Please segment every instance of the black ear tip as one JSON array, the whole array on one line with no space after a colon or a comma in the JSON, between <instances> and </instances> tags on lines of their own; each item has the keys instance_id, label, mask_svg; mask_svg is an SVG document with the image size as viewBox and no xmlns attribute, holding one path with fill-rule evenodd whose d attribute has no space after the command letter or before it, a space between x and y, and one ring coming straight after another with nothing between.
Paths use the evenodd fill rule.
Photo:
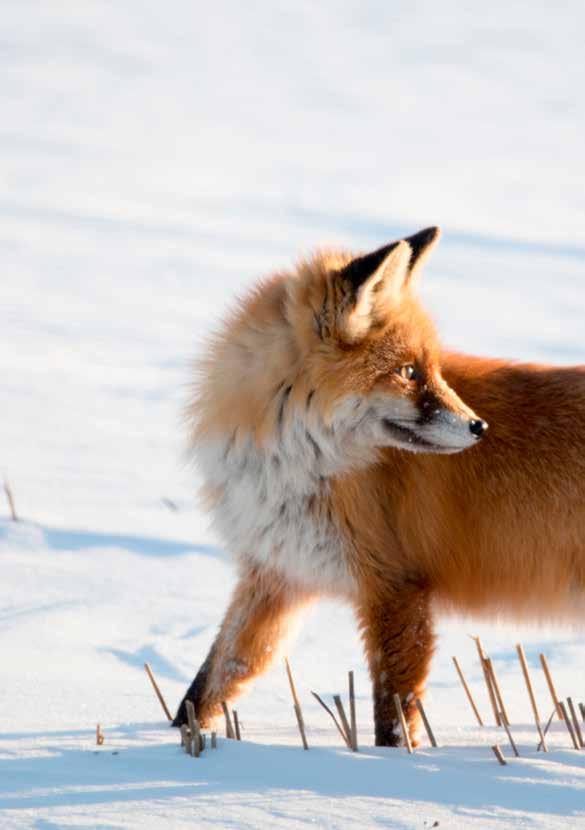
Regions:
<instances>
[{"instance_id":1,"label":"black ear tip","mask_svg":"<svg viewBox=\"0 0 585 830\"><path fill-rule=\"evenodd\" d=\"M420 239L421 243L426 245L430 244L435 241L440 237L441 233L440 227L436 226L431 226L420 231L411 238L416 238Z\"/></svg>"},{"instance_id":2,"label":"black ear tip","mask_svg":"<svg viewBox=\"0 0 585 830\"><path fill-rule=\"evenodd\" d=\"M423 251L438 240L441 234L441 229L437 226L436 226L426 228L411 236L404 239L411 246L413 253L413 260L414 262Z\"/></svg>"}]
</instances>

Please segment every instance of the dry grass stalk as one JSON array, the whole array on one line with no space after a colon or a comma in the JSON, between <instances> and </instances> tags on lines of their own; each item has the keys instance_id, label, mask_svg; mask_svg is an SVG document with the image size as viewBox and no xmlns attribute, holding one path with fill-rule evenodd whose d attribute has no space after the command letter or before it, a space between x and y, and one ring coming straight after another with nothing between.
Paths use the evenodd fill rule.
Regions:
<instances>
[{"instance_id":1,"label":"dry grass stalk","mask_svg":"<svg viewBox=\"0 0 585 830\"><path fill-rule=\"evenodd\" d=\"M567 702L573 722L575 734L576 734L578 742L581 748L585 748L583 737L574 705L571 697L567 697Z\"/></svg>"},{"instance_id":2,"label":"dry grass stalk","mask_svg":"<svg viewBox=\"0 0 585 830\"><path fill-rule=\"evenodd\" d=\"M331 717L338 731L348 748L351 748L351 745L347 735L344 732L333 712L316 692L311 692L311 693L319 703Z\"/></svg>"},{"instance_id":3,"label":"dry grass stalk","mask_svg":"<svg viewBox=\"0 0 585 830\"><path fill-rule=\"evenodd\" d=\"M96 744L99 746L103 745L105 739L103 733L102 733L100 724L98 723L96 727Z\"/></svg>"},{"instance_id":4,"label":"dry grass stalk","mask_svg":"<svg viewBox=\"0 0 585 830\"><path fill-rule=\"evenodd\" d=\"M491 747L491 748L499 763L499 764L503 766L508 764L507 763L499 746L496 744Z\"/></svg>"},{"instance_id":5,"label":"dry grass stalk","mask_svg":"<svg viewBox=\"0 0 585 830\"><path fill-rule=\"evenodd\" d=\"M409 754L413 754L413 750L406 722L399 695L396 692L393 696L394 701L398 718L401 728L405 744Z\"/></svg>"},{"instance_id":6,"label":"dry grass stalk","mask_svg":"<svg viewBox=\"0 0 585 830\"><path fill-rule=\"evenodd\" d=\"M422 719L423 723L431 744L433 747L437 748L437 743L433 732L427 717L421 700L417 698L415 702L420 715Z\"/></svg>"},{"instance_id":7,"label":"dry grass stalk","mask_svg":"<svg viewBox=\"0 0 585 830\"><path fill-rule=\"evenodd\" d=\"M233 710L233 717L235 730L236 740L241 741L241 735L239 719L238 714L236 710Z\"/></svg>"},{"instance_id":8,"label":"dry grass stalk","mask_svg":"<svg viewBox=\"0 0 585 830\"><path fill-rule=\"evenodd\" d=\"M472 708L479 725L484 727L484 724L478 710L468 685L463 674L456 657L452 657L452 659L464 689L470 704Z\"/></svg>"},{"instance_id":9,"label":"dry grass stalk","mask_svg":"<svg viewBox=\"0 0 585 830\"><path fill-rule=\"evenodd\" d=\"M518 750L510 730L509 724L504 716L504 713L500 713L501 715L502 723L506 732L510 745L516 757L520 757Z\"/></svg>"},{"instance_id":10,"label":"dry grass stalk","mask_svg":"<svg viewBox=\"0 0 585 830\"><path fill-rule=\"evenodd\" d=\"M300 706L300 704L296 690L291 668L289 663L288 658L285 657L285 664L293 701L295 705Z\"/></svg>"},{"instance_id":11,"label":"dry grass stalk","mask_svg":"<svg viewBox=\"0 0 585 830\"><path fill-rule=\"evenodd\" d=\"M353 671L350 671L348 676L349 680L349 700L350 716L351 738L351 748L356 752L358 751L357 732L356 707L355 702L354 675Z\"/></svg>"},{"instance_id":12,"label":"dry grass stalk","mask_svg":"<svg viewBox=\"0 0 585 830\"><path fill-rule=\"evenodd\" d=\"M144 667L152 685L156 695L164 711L168 721L172 721L172 717L164 699L157 684L150 667L148 663L144 663Z\"/></svg>"},{"instance_id":13,"label":"dry grass stalk","mask_svg":"<svg viewBox=\"0 0 585 830\"><path fill-rule=\"evenodd\" d=\"M498 680L496 676L494 667L491 658L486 657L486 666L499 708L498 709L499 718L504 725L510 725L510 721L506 710Z\"/></svg>"},{"instance_id":14,"label":"dry grass stalk","mask_svg":"<svg viewBox=\"0 0 585 830\"><path fill-rule=\"evenodd\" d=\"M498 706L488 667L486 661L486 656L481 641L479 637L472 636L472 639L475 641L484 677L485 682L497 727L501 725L498 710Z\"/></svg>"},{"instance_id":15,"label":"dry grass stalk","mask_svg":"<svg viewBox=\"0 0 585 830\"><path fill-rule=\"evenodd\" d=\"M540 739L543 751L547 753L548 749L546 743L545 737L540 724L540 718L532 686L523 648L521 644L516 644L517 651L521 665L533 712L535 722Z\"/></svg>"},{"instance_id":16,"label":"dry grass stalk","mask_svg":"<svg viewBox=\"0 0 585 830\"><path fill-rule=\"evenodd\" d=\"M285 664L294 705L294 710L304 750L308 750L309 746L307 741L304 720L293 677L291 668L288 659L285 657Z\"/></svg>"},{"instance_id":17,"label":"dry grass stalk","mask_svg":"<svg viewBox=\"0 0 585 830\"><path fill-rule=\"evenodd\" d=\"M4 480L4 488L8 503L12 520L16 522L18 518L15 507L14 499L13 495L12 490L7 480Z\"/></svg>"},{"instance_id":18,"label":"dry grass stalk","mask_svg":"<svg viewBox=\"0 0 585 830\"><path fill-rule=\"evenodd\" d=\"M585 706L583 703L579 703L579 708L581 715L583 721L585 722Z\"/></svg>"},{"instance_id":19,"label":"dry grass stalk","mask_svg":"<svg viewBox=\"0 0 585 830\"><path fill-rule=\"evenodd\" d=\"M226 737L229 739L235 739L235 734L230 715L229 710L225 701L222 701L221 705L224 714L226 726Z\"/></svg>"},{"instance_id":20,"label":"dry grass stalk","mask_svg":"<svg viewBox=\"0 0 585 830\"><path fill-rule=\"evenodd\" d=\"M543 731L545 736L548 732L552 723L554 717L557 712L556 707L552 712ZM537 747L537 751L541 750L542 743L541 745L540 741ZM561 714L562 716L562 712L561 710Z\"/></svg>"},{"instance_id":21,"label":"dry grass stalk","mask_svg":"<svg viewBox=\"0 0 585 830\"><path fill-rule=\"evenodd\" d=\"M309 746L307 741L304 721L301 708L298 704L294 704L294 710L304 750L309 750Z\"/></svg>"},{"instance_id":22,"label":"dry grass stalk","mask_svg":"<svg viewBox=\"0 0 585 830\"><path fill-rule=\"evenodd\" d=\"M559 719L563 719L562 710L559 704L559 700L556 691L548 665L545 655L542 652L539 656L540 660L551 696Z\"/></svg>"},{"instance_id":23,"label":"dry grass stalk","mask_svg":"<svg viewBox=\"0 0 585 830\"><path fill-rule=\"evenodd\" d=\"M334 695L333 698L338 712L342 727L346 737L346 742L349 748L352 749L351 729L348 721L346 715L340 695Z\"/></svg>"},{"instance_id":24,"label":"dry grass stalk","mask_svg":"<svg viewBox=\"0 0 585 830\"><path fill-rule=\"evenodd\" d=\"M190 745L191 754L195 757L199 757L203 747L203 739L200 730L199 724L195 716L194 704L190 701L186 701L186 708L188 721L188 725L191 739L191 747Z\"/></svg>"},{"instance_id":25,"label":"dry grass stalk","mask_svg":"<svg viewBox=\"0 0 585 830\"><path fill-rule=\"evenodd\" d=\"M211 748L216 750L217 746L217 734L214 730L211 733Z\"/></svg>"},{"instance_id":26,"label":"dry grass stalk","mask_svg":"<svg viewBox=\"0 0 585 830\"><path fill-rule=\"evenodd\" d=\"M573 726L569 717L563 701L559 701L560 706L563 714L563 719L571 738L573 745L575 749L580 749L579 744L577 740Z\"/></svg>"}]
</instances>

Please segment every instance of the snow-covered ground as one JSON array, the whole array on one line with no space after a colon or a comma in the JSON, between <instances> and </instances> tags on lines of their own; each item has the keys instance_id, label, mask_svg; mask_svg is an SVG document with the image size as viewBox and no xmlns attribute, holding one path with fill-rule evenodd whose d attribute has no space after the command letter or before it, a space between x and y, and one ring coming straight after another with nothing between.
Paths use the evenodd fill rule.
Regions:
<instances>
[{"instance_id":1,"label":"snow-covered ground","mask_svg":"<svg viewBox=\"0 0 585 830\"><path fill-rule=\"evenodd\" d=\"M535 753L536 738L513 644L524 641L544 719L552 709L536 655L547 652L561 694L585 700L585 650L579 630L445 620L431 678L427 708L441 747L407 752L373 749L369 687L359 641L349 609L328 601L311 611L290 653L306 717L311 751L300 750L284 669L279 662L238 704L245 743L225 742L196 761L179 752L177 733L166 727L141 665L149 660L173 708L212 641L231 588L232 566L195 505L196 478L182 461L181 405L189 379L189 360L227 302L261 275L325 241L367 248L433 223L443 225L445 238L428 267L423 291L449 344L466 350L557 362L584 361L585 176L582 35L585 19L582 3L307 3L87 2L4 0L0 44L0 249L2 253L0 349L0 472L9 478L23 522L12 524L0 494L0 827L63 828L177 827L207 825L230 828L303 827L564 827L585 823L585 753L572 750L561 724L553 725L550 754ZM476 727L450 660L458 654L487 720L488 705L470 633L481 633L500 677L522 758L500 768L488 747L504 734ZM349 754L308 692L344 693L349 668L355 669L362 752ZM101 748L94 744L98 720L107 738Z\"/></svg>"}]
</instances>

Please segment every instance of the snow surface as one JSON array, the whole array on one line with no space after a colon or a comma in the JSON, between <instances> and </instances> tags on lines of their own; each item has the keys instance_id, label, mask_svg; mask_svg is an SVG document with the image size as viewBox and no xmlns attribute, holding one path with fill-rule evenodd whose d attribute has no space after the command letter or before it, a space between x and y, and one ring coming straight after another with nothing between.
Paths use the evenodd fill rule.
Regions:
<instances>
[{"instance_id":1,"label":"snow surface","mask_svg":"<svg viewBox=\"0 0 585 830\"><path fill-rule=\"evenodd\" d=\"M189 361L227 302L261 275L325 241L366 248L438 222L446 237L428 267L423 290L449 345L472 351L556 362L582 362L585 242L583 4L380 2L198 3L169 0L165 4L3 0L0 46L0 244L2 252L0 359L2 377L0 471L10 479L22 522L13 524L0 500L0 828L319 827L574 827L585 824L585 753L572 750L562 724L553 725L548 756L535 752L536 734L513 647L520 639L526 646L543 720L552 709L536 655L547 652L560 694L585 700L585 646L578 630L445 619L430 681L427 710L441 747L416 751L374 749L368 679L351 612L331 601L313 608L289 653L302 699L311 751L301 750L283 668L280 662L238 703L245 742L226 742L196 761L180 753L177 733L167 728L141 665L149 660L173 709L214 637L233 582L232 566L195 505L196 478L183 462L180 410L189 378ZM450 660L458 655L487 721L488 705L470 633L480 633L497 669L522 757L500 768L488 747L497 740L509 755L501 730L476 727ZM361 751L350 755L309 693L344 693L349 668L355 669ZM95 746L95 723L105 730L105 745Z\"/></svg>"}]
</instances>

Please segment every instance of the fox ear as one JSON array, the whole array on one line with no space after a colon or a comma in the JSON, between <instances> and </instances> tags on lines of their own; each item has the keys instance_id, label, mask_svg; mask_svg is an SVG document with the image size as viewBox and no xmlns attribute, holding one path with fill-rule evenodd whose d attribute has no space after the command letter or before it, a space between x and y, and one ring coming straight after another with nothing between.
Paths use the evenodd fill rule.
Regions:
<instances>
[{"instance_id":1,"label":"fox ear","mask_svg":"<svg viewBox=\"0 0 585 830\"><path fill-rule=\"evenodd\" d=\"M423 265L438 242L441 235L440 227L428 227L409 237L406 237L404 241L408 243L412 251L408 271L407 283L412 286L418 279L422 270Z\"/></svg>"},{"instance_id":2,"label":"fox ear","mask_svg":"<svg viewBox=\"0 0 585 830\"><path fill-rule=\"evenodd\" d=\"M384 319L390 306L396 302L408 279L412 250L407 241L403 240L389 244L373 252L350 261L337 275L337 282L341 295L336 311L337 331L346 342L354 343L363 338L374 324Z\"/></svg>"}]
</instances>

